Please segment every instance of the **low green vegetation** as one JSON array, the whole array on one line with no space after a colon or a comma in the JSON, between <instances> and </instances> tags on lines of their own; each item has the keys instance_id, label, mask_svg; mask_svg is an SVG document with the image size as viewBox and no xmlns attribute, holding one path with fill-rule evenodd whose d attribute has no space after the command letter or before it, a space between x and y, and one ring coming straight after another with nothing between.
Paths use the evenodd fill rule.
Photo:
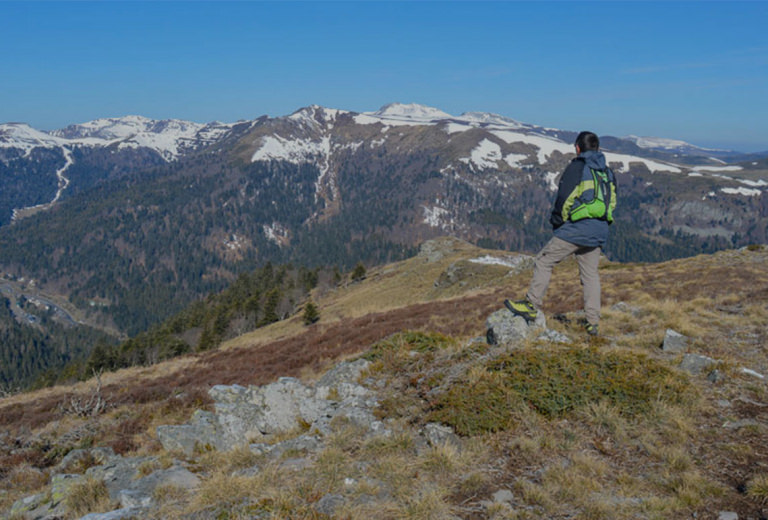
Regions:
<instances>
[{"instance_id":1,"label":"low green vegetation","mask_svg":"<svg viewBox=\"0 0 768 520\"><path fill-rule=\"evenodd\" d=\"M506 352L486 364L481 371L475 371L440 394L432 408L429 418L452 425L460 434L468 435L505 430L509 426L510 411L524 404L547 418L559 418L585 405L603 401L621 410L621 414L630 417L650 411L654 403L663 402L678 404L689 398L691 390L686 378L644 355L639 355L628 352L601 352L594 348L576 348L549 350L531 348Z\"/></svg>"}]
</instances>

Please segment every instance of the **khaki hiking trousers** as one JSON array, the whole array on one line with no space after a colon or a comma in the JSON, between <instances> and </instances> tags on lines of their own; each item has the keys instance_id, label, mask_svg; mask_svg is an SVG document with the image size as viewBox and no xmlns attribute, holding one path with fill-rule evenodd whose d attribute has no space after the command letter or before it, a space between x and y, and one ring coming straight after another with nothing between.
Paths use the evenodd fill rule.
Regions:
<instances>
[{"instance_id":1,"label":"khaki hiking trousers","mask_svg":"<svg viewBox=\"0 0 768 520\"><path fill-rule=\"evenodd\" d=\"M576 245L556 237L553 237L536 256L533 277L526 297L537 309L541 308L550 280L553 267L573 253L578 264L583 294L584 308L587 320L590 324L598 325L600 316L601 293L598 269L601 247L587 247Z\"/></svg>"}]
</instances>

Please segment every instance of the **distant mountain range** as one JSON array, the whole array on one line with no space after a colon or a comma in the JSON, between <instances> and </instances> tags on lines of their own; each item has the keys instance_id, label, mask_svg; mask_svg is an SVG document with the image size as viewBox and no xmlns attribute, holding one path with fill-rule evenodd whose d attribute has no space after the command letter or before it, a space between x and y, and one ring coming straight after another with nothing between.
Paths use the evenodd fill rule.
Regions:
<instances>
[{"instance_id":1,"label":"distant mountain range","mask_svg":"<svg viewBox=\"0 0 768 520\"><path fill-rule=\"evenodd\" d=\"M448 234L488 247L534 252L550 235L548 215L559 175L573 156L574 131L545 128L494 114L470 112L457 117L428 106L395 103L365 114L311 105L286 116L228 123L200 124L177 120L158 121L136 116L98 120L46 133L20 123L0 124L0 274L10 281L31 280L48 295L59 295L82 310L85 323L134 335L210 291L223 288L240 273L268 262L291 262L302 266L373 264L407 257L422 240ZM683 142L650 138L601 136L604 153L618 176L621 200L607 255L616 260L654 261L768 240L768 157L700 148Z\"/></svg>"}]
</instances>

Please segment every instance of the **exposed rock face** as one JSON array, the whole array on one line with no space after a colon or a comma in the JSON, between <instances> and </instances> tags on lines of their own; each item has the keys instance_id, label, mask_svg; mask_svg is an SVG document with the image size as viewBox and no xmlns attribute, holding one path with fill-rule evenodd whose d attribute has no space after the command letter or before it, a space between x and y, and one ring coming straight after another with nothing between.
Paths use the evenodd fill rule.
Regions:
<instances>
[{"instance_id":1,"label":"exposed rock face","mask_svg":"<svg viewBox=\"0 0 768 520\"><path fill-rule=\"evenodd\" d=\"M313 386L307 386L295 378L284 377L273 383L260 387L227 386L217 385L208 392L215 401L215 413L196 412L191 423L177 426L162 426L158 428L158 438L166 450L183 452L189 455L197 449L214 448L220 450L228 450L239 446L255 444L254 450L264 452L262 444L257 442L267 435L304 428L311 433L329 433L330 421L335 417L341 416L372 431L382 431L384 426L370 413L377 403L371 391L354 382L370 362L360 360L350 363L341 363L327 373Z\"/></svg>"}]
</instances>

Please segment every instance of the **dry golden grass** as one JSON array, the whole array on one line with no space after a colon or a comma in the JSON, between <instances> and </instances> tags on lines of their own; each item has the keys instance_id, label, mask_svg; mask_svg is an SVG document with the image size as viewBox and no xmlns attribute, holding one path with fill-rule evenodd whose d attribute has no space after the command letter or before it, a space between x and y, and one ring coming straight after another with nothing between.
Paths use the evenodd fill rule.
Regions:
<instances>
[{"instance_id":1,"label":"dry golden grass","mask_svg":"<svg viewBox=\"0 0 768 520\"><path fill-rule=\"evenodd\" d=\"M108 512L114 509L116 505L109 497L108 491L103 481L90 477L85 477L83 480L73 483L67 490L64 502L69 512L76 518L83 516L90 513L101 513Z\"/></svg>"}]
</instances>

